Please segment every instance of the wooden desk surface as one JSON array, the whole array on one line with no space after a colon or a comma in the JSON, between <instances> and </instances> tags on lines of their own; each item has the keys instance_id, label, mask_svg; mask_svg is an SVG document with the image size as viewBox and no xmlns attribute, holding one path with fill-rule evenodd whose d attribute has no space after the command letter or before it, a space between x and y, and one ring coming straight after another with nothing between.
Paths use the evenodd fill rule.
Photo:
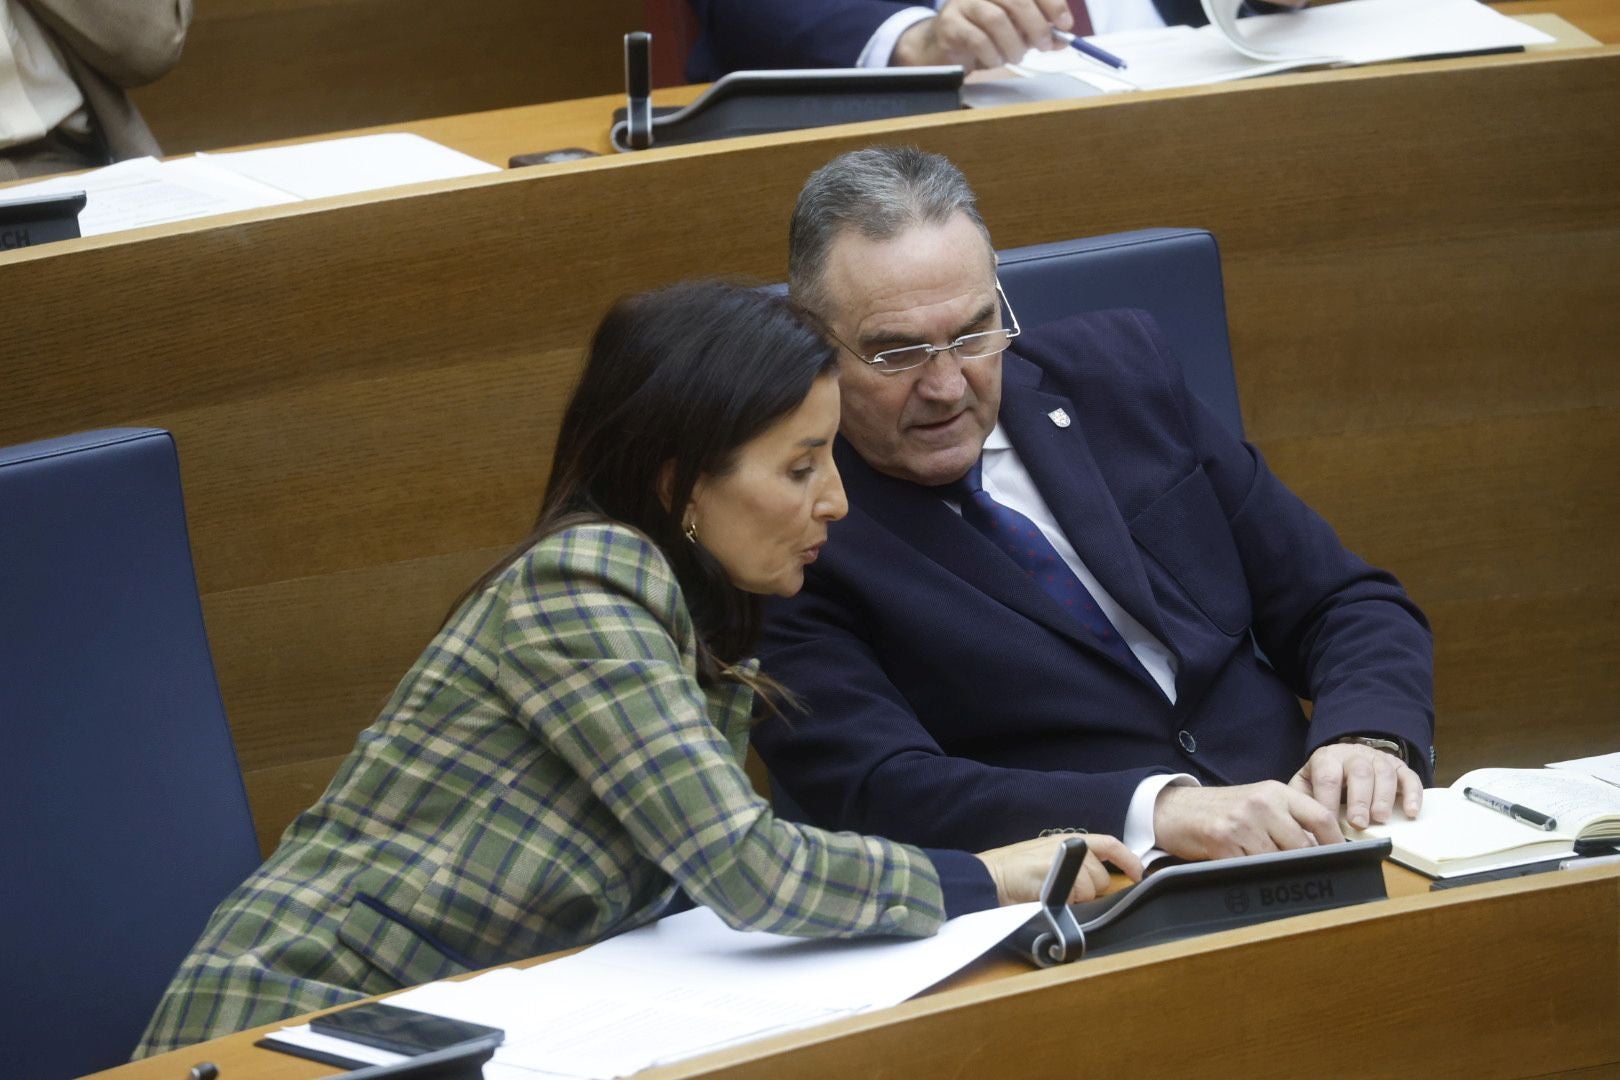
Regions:
<instances>
[{"instance_id":1,"label":"wooden desk surface","mask_svg":"<svg viewBox=\"0 0 1620 1080\"><path fill-rule=\"evenodd\" d=\"M1620 867L1550 874L1431 894L1423 878L1389 867L1390 900L1251 927L1040 971L995 956L919 998L895 1008L765 1040L638 1074L648 1080L706 1077L824 1080L828 1076L1074 1077L1076 1073L1280 1077L1399 1073L1414 1076L1534 1076L1583 1070L1591 1077L1620 1075ZM106 1080L179 1080L196 1061L215 1061L225 1080L307 1080L335 1070L250 1045L278 1023L98 1074Z\"/></svg>"},{"instance_id":2,"label":"wooden desk surface","mask_svg":"<svg viewBox=\"0 0 1620 1080\"><path fill-rule=\"evenodd\" d=\"M1556 14L1604 44L1620 44L1620 7L1611 0L1507 0L1491 4L1495 9L1509 15L1540 14Z\"/></svg>"},{"instance_id":3,"label":"wooden desk surface","mask_svg":"<svg viewBox=\"0 0 1620 1080\"><path fill-rule=\"evenodd\" d=\"M622 92L605 95L388 124L362 129L354 133L410 131L504 168L514 155L576 147L603 155L615 154L608 139L609 117L624 101ZM1620 5L1610 0L1510 0L1492 5L1506 14L1555 14L1605 44L1620 44ZM680 87L654 91L653 102L658 106L687 104L699 94L703 87Z\"/></svg>"}]
</instances>

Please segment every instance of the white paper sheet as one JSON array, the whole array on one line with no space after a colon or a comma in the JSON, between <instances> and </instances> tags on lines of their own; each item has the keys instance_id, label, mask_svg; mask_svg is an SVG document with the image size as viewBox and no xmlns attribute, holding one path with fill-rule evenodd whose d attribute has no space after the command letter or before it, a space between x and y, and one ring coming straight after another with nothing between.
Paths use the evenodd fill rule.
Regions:
<instances>
[{"instance_id":1,"label":"white paper sheet","mask_svg":"<svg viewBox=\"0 0 1620 1080\"><path fill-rule=\"evenodd\" d=\"M1039 905L1027 904L970 915L947 923L934 938L816 941L729 930L709 909L695 909L599 944L580 953L525 970L499 969L466 981L429 983L389 998L392 1004L503 1028L507 1035L492 1064L509 1080L519 1077L576 1077L609 1080L661 1063L903 1001L955 972L1000 942L1034 913ZM315 1036L304 1027L279 1031L276 1037L303 1044Z\"/></svg>"},{"instance_id":2,"label":"white paper sheet","mask_svg":"<svg viewBox=\"0 0 1620 1080\"><path fill-rule=\"evenodd\" d=\"M1292 12L1230 20L1232 28L1225 31L1219 21L1198 29L1182 26L1095 36L1089 40L1128 63L1124 70L1113 72L1071 50L1031 51L1019 62L1018 69L1034 72L1060 72L1108 91L1124 88L1156 89L1209 84L1327 63L1365 64L1422 56L1501 49L1552 42L1551 36L1495 11L1476 0L1347 0L1339 3ZM1209 0L1217 16L1224 16L1232 0Z\"/></svg>"},{"instance_id":3,"label":"white paper sheet","mask_svg":"<svg viewBox=\"0 0 1620 1080\"><path fill-rule=\"evenodd\" d=\"M410 133L384 133L246 151L200 154L203 159L265 185L305 199L357 193L408 184L498 172L498 167Z\"/></svg>"},{"instance_id":4,"label":"white paper sheet","mask_svg":"<svg viewBox=\"0 0 1620 1080\"><path fill-rule=\"evenodd\" d=\"M141 227L420 182L497 172L499 168L414 135L401 133L363 136L250 151L197 155L165 161L148 158L133 159L77 175L53 178L0 190L0 198L12 199L85 191L88 201L79 218L81 236L91 237Z\"/></svg>"},{"instance_id":5,"label":"white paper sheet","mask_svg":"<svg viewBox=\"0 0 1620 1080\"><path fill-rule=\"evenodd\" d=\"M80 175L48 179L6 189L2 194L6 199L84 191L88 201L79 218L81 236L96 236L128 229L299 201L296 197L249 181L243 177L185 159L175 162L161 162L149 157L128 160Z\"/></svg>"},{"instance_id":6,"label":"white paper sheet","mask_svg":"<svg viewBox=\"0 0 1620 1080\"><path fill-rule=\"evenodd\" d=\"M1561 769L1583 773L1594 777L1612 785L1620 786L1620 752L1550 763L1546 766L1551 769Z\"/></svg>"},{"instance_id":7,"label":"white paper sheet","mask_svg":"<svg viewBox=\"0 0 1620 1080\"><path fill-rule=\"evenodd\" d=\"M794 1000L827 1008L856 1011L887 1006L904 1001L963 967L1012 933L1039 908L1035 903L979 912L947 922L935 937L918 939L809 940L762 933L741 933L729 929L711 910L699 908L606 941L581 954L594 964L642 973L656 971L749 995L772 996L788 993Z\"/></svg>"},{"instance_id":8,"label":"white paper sheet","mask_svg":"<svg viewBox=\"0 0 1620 1080\"><path fill-rule=\"evenodd\" d=\"M1336 58L1346 63L1363 64L1430 55L1483 51L1552 42L1551 37L1473 0L1351 0L1290 13L1237 20L1241 41L1251 49L1272 53Z\"/></svg>"}]
</instances>

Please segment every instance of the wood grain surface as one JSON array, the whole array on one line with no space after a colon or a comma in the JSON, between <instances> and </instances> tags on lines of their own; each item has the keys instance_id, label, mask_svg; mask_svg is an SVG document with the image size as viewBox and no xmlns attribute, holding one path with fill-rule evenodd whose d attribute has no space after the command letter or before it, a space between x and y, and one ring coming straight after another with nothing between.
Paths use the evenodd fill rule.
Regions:
<instances>
[{"instance_id":1,"label":"wood grain surface","mask_svg":"<svg viewBox=\"0 0 1620 1080\"><path fill-rule=\"evenodd\" d=\"M539 3L534 0L477 0L458 4L429 0L199 0L180 62L166 77L135 92L134 98L168 154L213 149L418 119L623 90L622 34L641 26L642 0L596 0L582 4Z\"/></svg>"}]
</instances>

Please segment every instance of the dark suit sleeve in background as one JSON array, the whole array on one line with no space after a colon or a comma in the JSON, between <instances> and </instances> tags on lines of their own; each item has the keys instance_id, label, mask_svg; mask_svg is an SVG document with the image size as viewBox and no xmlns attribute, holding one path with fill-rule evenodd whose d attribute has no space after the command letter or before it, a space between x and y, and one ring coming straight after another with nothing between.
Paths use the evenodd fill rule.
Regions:
<instances>
[{"instance_id":1,"label":"dark suit sleeve in background","mask_svg":"<svg viewBox=\"0 0 1620 1080\"><path fill-rule=\"evenodd\" d=\"M854 66L863 47L884 21L901 10L916 5L888 0L691 0L700 25L700 35L687 61L687 78L694 82L708 82L734 70L847 67Z\"/></svg>"}]
</instances>

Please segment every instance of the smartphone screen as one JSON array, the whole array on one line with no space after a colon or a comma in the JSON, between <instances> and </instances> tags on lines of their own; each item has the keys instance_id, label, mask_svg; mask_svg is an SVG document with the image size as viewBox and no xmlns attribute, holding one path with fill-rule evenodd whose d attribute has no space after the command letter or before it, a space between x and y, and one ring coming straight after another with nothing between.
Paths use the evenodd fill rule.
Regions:
<instances>
[{"instance_id":1,"label":"smartphone screen","mask_svg":"<svg viewBox=\"0 0 1620 1080\"><path fill-rule=\"evenodd\" d=\"M406 1055L415 1055L446 1048L472 1040L492 1036L505 1038L502 1029L417 1011L380 1002L360 1004L310 1020L311 1031Z\"/></svg>"}]
</instances>

